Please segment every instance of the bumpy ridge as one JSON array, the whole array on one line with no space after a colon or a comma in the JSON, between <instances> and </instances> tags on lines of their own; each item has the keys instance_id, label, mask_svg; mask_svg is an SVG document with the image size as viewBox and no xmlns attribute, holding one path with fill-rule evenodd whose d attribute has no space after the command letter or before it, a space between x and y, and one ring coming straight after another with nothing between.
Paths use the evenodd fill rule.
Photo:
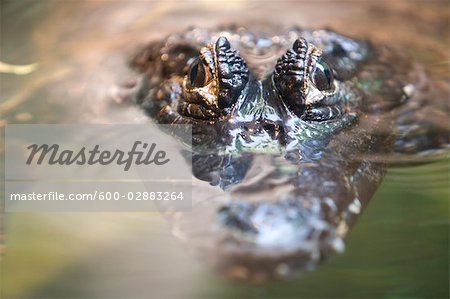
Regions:
<instances>
[{"instance_id":1,"label":"bumpy ridge","mask_svg":"<svg viewBox=\"0 0 450 299\"><path fill-rule=\"evenodd\" d=\"M249 74L248 66L236 50L232 48L228 40L224 37L220 37L216 43L216 47L218 70L220 89L218 97L219 97L219 108L225 108L230 107L236 101L239 94L248 82Z\"/></svg>"}]
</instances>

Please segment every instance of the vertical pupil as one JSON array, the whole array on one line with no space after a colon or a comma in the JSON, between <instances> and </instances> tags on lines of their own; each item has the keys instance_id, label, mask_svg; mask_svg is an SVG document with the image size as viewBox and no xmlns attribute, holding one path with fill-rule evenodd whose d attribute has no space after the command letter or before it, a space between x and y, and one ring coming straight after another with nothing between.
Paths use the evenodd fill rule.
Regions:
<instances>
[{"instance_id":1,"label":"vertical pupil","mask_svg":"<svg viewBox=\"0 0 450 299\"><path fill-rule=\"evenodd\" d=\"M197 76L198 68L198 62L196 62L192 67L190 71L190 81L191 85L193 85L196 77Z\"/></svg>"},{"instance_id":2,"label":"vertical pupil","mask_svg":"<svg viewBox=\"0 0 450 299\"><path fill-rule=\"evenodd\" d=\"M322 91L324 90L328 90L332 88L333 75L330 68L329 67L324 61L320 60L316 63L316 67L313 73L313 79L314 83L318 89Z\"/></svg>"},{"instance_id":3,"label":"vertical pupil","mask_svg":"<svg viewBox=\"0 0 450 299\"><path fill-rule=\"evenodd\" d=\"M197 61L198 62L195 62L191 68L189 76L190 80L191 86L196 87L200 87L204 86L205 82L205 72L204 67L201 62Z\"/></svg>"}]
</instances>

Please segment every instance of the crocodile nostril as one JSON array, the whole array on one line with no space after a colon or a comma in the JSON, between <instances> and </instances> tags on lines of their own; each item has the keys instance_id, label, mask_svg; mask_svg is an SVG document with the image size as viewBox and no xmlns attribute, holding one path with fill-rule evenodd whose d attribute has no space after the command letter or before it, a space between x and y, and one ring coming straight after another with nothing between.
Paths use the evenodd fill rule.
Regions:
<instances>
[{"instance_id":1,"label":"crocodile nostril","mask_svg":"<svg viewBox=\"0 0 450 299\"><path fill-rule=\"evenodd\" d=\"M282 128L279 124L272 122L265 122L264 124L263 122L262 128L268 133L271 138L276 139L278 138L282 130Z\"/></svg>"},{"instance_id":2,"label":"crocodile nostril","mask_svg":"<svg viewBox=\"0 0 450 299\"><path fill-rule=\"evenodd\" d=\"M235 200L221 207L218 211L216 215L219 226L227 236L231 237L236 241L247 243L247 241L263 248L276 248L280 246L289 247L294 247L303 242L308 242L316 236L312 232L328 229L325 227L312 227L307 223L312 222L322 224L318 214L314 214L314 211L304 207L303 202L296 199L285 198L275 202L265 201L259 201L251 202L240 200Z\"/></svg>"},{"instance_id":3,"label":"crocodile nostril","mask_svg":"<svg viewBox=\"0 0 450 299\"><path fill-rule=\"evenodd\" d=\"M277 129L277 125L275 124L264 124L263 126L264 130L266 130L268 132L275 131Z\"/></svg>"},{"instance_id":4,"label":"crocodile nostril","mask_svg":"<svg viewBox=\"0 0 450 299\"><path fill-rule=\"evenodd\" d=\"M230 206L224 206L219 209L217 213L218 219L223 226L233 230L237 230L243 233L257 233L256 228L252 224L250 220L250 216L252 211L252 206L248 204L235 204Z\"/></svg>"}]
</instances>

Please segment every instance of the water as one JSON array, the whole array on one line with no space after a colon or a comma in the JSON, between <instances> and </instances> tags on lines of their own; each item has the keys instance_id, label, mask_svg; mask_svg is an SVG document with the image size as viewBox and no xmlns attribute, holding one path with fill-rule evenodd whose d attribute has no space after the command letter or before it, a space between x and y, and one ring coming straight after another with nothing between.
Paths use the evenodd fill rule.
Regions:
<instances>
[{"instance_id":1,"label":"water","mask_svg":"<svg viewBox=\"0 0 450 299\"><path fill-rule=\"evenodd\" d=\"M4 297L45 298L77 297L82 298L111 298L148 297L197 298L366 297L448 297L449 250L448 217L449 181L448 160L440 160L432 164L405 168L391 168L370 204L348 237L344 253L333 257L317 269L293 281L272 283L257 286L229 281L213 274L195 254L188 253L174 238L164 218L157 214L89 214L7 214L7 248L2 263L3 293ZM136 45L190 25L208 26L225 21L245 22L255 27L265 27L260 17L270 12L271 22L285 25L330 26L347 34L363 37L369 34L373 40L386 43L395 42L424 64L434 77L445 81L448 76L448 2L440 1L343 3L248 2L235 0L226 5L219 5L213 1L190 2L183 4L141 1L130 4L120 1L103 2L87 1L82 2L64 1L19 2L3 1L1 18L3 39L1 61L13 64L38 63L37 70L27 75L2 74L2 98L0 112L2 124L11 123L135 122L145 120L140 110L110 103L107 99L118 94L114 86L129 79L125 61Z\"/></svg>"}]
</instances>

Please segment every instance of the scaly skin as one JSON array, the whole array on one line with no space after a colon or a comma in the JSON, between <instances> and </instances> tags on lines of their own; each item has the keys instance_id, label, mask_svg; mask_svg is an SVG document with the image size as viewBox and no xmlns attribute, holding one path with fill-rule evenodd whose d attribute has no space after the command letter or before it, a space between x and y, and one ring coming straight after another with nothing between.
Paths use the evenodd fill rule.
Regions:
<instances>
[{"instance_id":1,"label":"scaly skin","mask_svg":"<svg viewBox=\"0 0 450 299\"><path fill-rule=\"evenodd\" d=\"M133 66L142 73L142 86L134 99L157 123L176 124L191 124L193 132L192 149L193 176L216 187L219 195L208 199L196 197L193 213L186 213L174 220L174 229L180 237L226 274L234 278L257 281L290 277L303 270L311 268L331 252L343 249L343 239L380 184L385 172L385 164L366 157L391 154L396 145L398 152L402 150L399 115L412 111L425 100L424 90L429 88L420 67L385 47L371 45L368 41L355 40L328 30L309 30L293 29L282 35L259 37L242 28L223 28L216 30L193 29L147 46L133 58ZM448 136L440 134L424 139L424 146L448 144Z\"/></svg>"}]
</instances>

